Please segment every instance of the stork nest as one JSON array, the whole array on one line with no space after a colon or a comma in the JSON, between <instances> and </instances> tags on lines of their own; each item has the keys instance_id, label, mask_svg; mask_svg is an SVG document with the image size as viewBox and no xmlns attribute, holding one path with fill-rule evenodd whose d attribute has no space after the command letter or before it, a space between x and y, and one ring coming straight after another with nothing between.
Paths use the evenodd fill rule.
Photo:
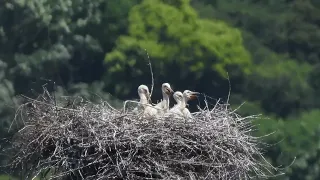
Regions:
<instances>
[{"instance_id":1,"label":"stork nest","mask_svg":"<svg viewBox=\"0 0 320 180\"><path fill-rule=\"evenodd\" d=\"M13 137L12 144L14 155L12 160L11 167L24 169L26 179L34 177L44 172L49 172L51 179L59 179L63 177L69 179L103 180L109 179L237 179L268 178L273 167L264 160L260 143L258 138L251 135L253 128L252 121L256 116L241 117L229 109L229 105L216 103L212 109L206 108L192 114L194 121L182 121L173 117L161 117L153 119L147 119L138 114L116 110L106 102L94 103L83 100L61 102L59 106L54 98L47 92L36 99L27 99L27 103L23 104L18 112L24 125Z\"/></svg>"}]
</instances>

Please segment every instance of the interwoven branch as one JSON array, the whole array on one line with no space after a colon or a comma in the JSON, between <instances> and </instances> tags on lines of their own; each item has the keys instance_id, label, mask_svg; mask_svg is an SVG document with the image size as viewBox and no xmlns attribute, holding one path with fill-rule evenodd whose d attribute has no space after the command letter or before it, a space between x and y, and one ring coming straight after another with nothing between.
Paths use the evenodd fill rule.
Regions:
<instances>
[{"instance_id":1,"label":"interwoven branch","mask_svg":"<svg viewBox=\"0 0 320 180\"><path fill-rule=\"evenodd\" d=\"M79 177L79 179L155 179L238 179L267 178L273 167L264 160L260 146L259 139L251 135L253 128L251 121L256 116L242 117L228 109L226 105L217 103L213 109L204 108L193 114L194 118L192 122L186 121L173 117L163 117L155 119L147 119L128 111L122 112L111 107L106 103L96 104L79 99L69 100L63 105L55 103L47 91L37 99L28 99L26 104L21 107L19 113L24 123L24 127L13 137L13 149L18 150L13 159L11 166L14 168L23 166L27 171L26 177L33 177L42 172L49 169L53 179L60 177Z\"/></svg>"}]
</instances>

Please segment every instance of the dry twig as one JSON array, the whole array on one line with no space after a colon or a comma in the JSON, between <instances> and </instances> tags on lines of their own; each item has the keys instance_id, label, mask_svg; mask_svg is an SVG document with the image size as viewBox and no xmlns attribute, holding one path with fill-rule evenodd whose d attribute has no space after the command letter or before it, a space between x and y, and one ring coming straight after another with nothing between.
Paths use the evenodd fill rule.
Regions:
<instances>
[{"instance_id":1,"label":"dry twig","mask_svg":"<svg viewBox=\"0 0 320 180\"><path fill-rule=\"evenodd\" d=\"M18 113L23 118L24 126L13 138L13 149L17 151L11 164L12 168L23 167L27 173L24 177L33 177L45 170L51 169L52 179L66 176L89 180L110 179L226 179L237 179L267 178L275 169L264 160L260 147L259 139L250 135L253 128L251 122L256 116L242 117L228 109L226 105L217 103L213 109L205 108L193 114L194 120L190 122L182 121L173 117L163 117L155 119L145 119L128 111L119 111L104 103L95 104L81 100L68 101L66 105L54 102L53 98L46 92L37 99L27 99L27 103L23 105Z\"/></svg>"}]
</instances>

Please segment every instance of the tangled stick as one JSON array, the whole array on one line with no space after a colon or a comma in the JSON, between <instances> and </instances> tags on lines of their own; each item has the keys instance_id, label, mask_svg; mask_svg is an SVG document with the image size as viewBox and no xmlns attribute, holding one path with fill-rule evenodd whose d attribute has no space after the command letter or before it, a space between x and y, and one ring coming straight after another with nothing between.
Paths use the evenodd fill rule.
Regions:
<instances>
[{"instance_id":1,"label":"tangled stick","mask_svg":"<svg viewBox=\"0 0 320 180\"><path fill-rule=\"evenodd\" d=\"M45 171L50 171L51 179L56 179L62 177L68 177L91 180L108 179L226 179L249 179L256 178L260 179L270 177L277 169L273 167L263 158L260 139L250 134L254 127L251 122L257 116L242 117L229 109L227 105L218 103L211 109L207 107L192 114L194 118L193 121L185 121L176 117L166 116L153 119L147 119L130 111L120 111L113 108L107 103L96 104L80 99L75 99L65 102L56 102L47 91L37 99L27 99L27 103L21 106L19 113L24 125L14 137L12 143L12 149L16 151L11 164L12 168L24 168L26 178L34 177Z\"/></svg>"}]
</instances>

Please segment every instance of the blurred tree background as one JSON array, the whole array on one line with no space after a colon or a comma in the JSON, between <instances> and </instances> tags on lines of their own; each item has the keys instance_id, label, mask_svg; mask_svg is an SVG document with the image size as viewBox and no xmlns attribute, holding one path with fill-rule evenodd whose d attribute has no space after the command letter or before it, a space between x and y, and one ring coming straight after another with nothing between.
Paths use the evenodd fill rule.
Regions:
<instances>
[{"instance_id":1,"label":"blurred tree background","mask_svg":"<svg viewBox=\"0 0 320 180\"><path fill-rule=\"evenodd\" d=\"M320 1L316 0L138 0L54 0L2 0L0 7L0 138L6 137L21 94L33 97L40 93L44 84L58 95L64 94L91 97L95 96L113 102L116 106L121 104L121 100L137 98L136 88L141 84L151 85L151 76L148 64L148 54L152 63L155 81L154 101L161 98L159 88L163 82L170 82L175 90L189 89L202 92L216 99L221 98L226 100L229 92L229 77L231 85L231 103L234 108L245 102L239 111L242 115L263 114L266 118L255 121L258 126L257 135L264 135L268 133L276 132L263 140L273 145L266 150L266 157L273 165L285 167L286 174L272 179L287 180L313 180L320 179L320 34ZM0 179L8 179L8 170L2 167ZM1 164L6 164L6 155L0 155ZM6 146L2 140L0 146ZM286 168L294 160L293 164Z\"/></svg>"}]
</instances>

